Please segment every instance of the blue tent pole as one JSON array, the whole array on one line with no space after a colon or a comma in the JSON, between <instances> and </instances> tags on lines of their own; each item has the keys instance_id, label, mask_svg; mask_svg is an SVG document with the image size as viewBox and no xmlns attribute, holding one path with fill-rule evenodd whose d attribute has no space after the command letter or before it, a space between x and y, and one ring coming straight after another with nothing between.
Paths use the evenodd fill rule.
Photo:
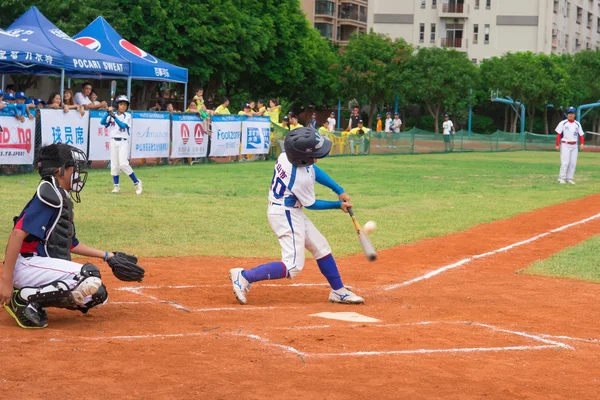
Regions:
<instances>
[{"instance_id":1,"label":"blue tent pole","mask_svg":"<svg viewBox=\"0 0 600 400\"><path fill-rule=\"evenodd\" d=\"M341 100L338 100L338 106L337 123L337 129L340 130L341 128Z\"/></svg>"},{"instance_id":2,"label":"blue tent pole","mask_svg":"<svg viewBox=\"0 0 600 400\"><path fill-rule=\"evenodd\" d=\"M67 87L70 88L71 88L71 78L69 77L67 81Z\"/></svg>"},{"instance_id":3,"label":"blue tent pole","mask_svg":"<svg viewBox=\"0 0 600 400\"><path fill-rule=\"evenodd\" d=\"M187 96L188 84L186 81L184 91L184 99L183 110L185 111L187 107Z\"/></svg>"},{"instance_id":4,"label":"blue tent pole","mask_svg":"<svg viewBox=\"0 0 600 400\"><path fill-rule=\"evenodd\" d=\"M468 135L469 139L471 137L472 125L472 94L473 92L471 87L470 92L469 107L468 126Z\"/></svg>"},{"instance_id":5,"label":"blue tent pole","mask_svg":"<svg viewBox=\"0 0 600 400\"><path fill-rule=\"evenodd\" d=\"M132 79L133 78L129 77L127 79L127 96L131 103L131 85Z\"/></svg>"},{"instance_id":6,"label":"blue tent pole","mask_svg":"<svg viewBox=\"0 0 600 400\"><path fill-rule=\"evenodd\" d=\"M61 78L60 91L61 101L65 100L64 99L64 90L65 72L63 68L61 71Z\"/></svg>"}]
</instances>

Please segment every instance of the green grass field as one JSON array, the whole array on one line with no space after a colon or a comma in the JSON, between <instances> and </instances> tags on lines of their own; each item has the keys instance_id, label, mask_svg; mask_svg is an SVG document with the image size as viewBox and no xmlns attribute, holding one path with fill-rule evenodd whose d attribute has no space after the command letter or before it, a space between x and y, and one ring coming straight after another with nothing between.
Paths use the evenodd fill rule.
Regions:
<instances>
[{"instance_id":1,"label":"green grass field","mask_svg":"<svg viewBox=\"0 0 600 400\"><path fill-rule=\"evenodd\" d=\"M556 254L545 260L538 261L534 263L528 268L519 272L526 274L551 276L572 278L595 282L600 282L600 269L598 268L600 256L600 236L595 236L577 245L568 248Z\"/></svg>"},{"instance_id":2,"label":"green grass field","mask_svg":"<svg viewBox=\"0 0 600 400\"><path fill-rule=\"evenodd\" d=\"M333 157L320 161L319 165L344 187L351 197L359 221L376 220L379 229L370 236L377 248L384 248L463 230L469 227L600 192L600 176L594 173L600 166L599 153L581 153L576 176L578 185L558 185L556 181L559 165L559 154L550 152L514 152L509 153L488 153L351 157ZM76 205L75 215L78 237L82 242L102 249L126 251L145 256L171 256L194 255L279 257L280 252L276 238L271 231L266 218L267 193L272 175L273 161L237 164L205 164L190 166L165 166L137 168L136 173L144 183L144 194L136 197L128 177L122 176L122 192L118 195L111 194L112 181L108 170L91 170L86 187L82 193L82 203ZM3 206L0 211L0 247L4 249L12 224L12 217L18 214L34 193L38 180L38 175L0 176L0 194ZM325 235L338 256L361 252L349 217L340 211L307 211L307 215ZM335 195L325 188L318 187L318 198L335 199Z\"/></svg>"}]
</instances>

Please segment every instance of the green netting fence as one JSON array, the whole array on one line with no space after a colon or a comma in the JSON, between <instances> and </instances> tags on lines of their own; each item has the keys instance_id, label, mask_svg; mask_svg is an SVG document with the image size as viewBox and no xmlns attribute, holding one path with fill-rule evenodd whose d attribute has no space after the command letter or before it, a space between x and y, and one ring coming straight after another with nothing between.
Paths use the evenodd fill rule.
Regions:
<instances>
[{"instance_id":1,"label":"green netting fence","mask_svg":"<svg viewBox=\"0 0 600 400\"><path fill-rule=\"evenodd\" d=\"M363 135L357 135L340 132L331 133L326 135L334 142L330 155L400 154L419 154L452 152L490 152L527 150L546 151L555 150L555 134L543 135L531 133L512 133L499 130L492 134L469 133L463 129L450 136L451 146L445 146L444 135L416 128L405 132L395 133L375 132L371 131ZM282 150L283 139L288 131L276 126L273 132L273 140L272 155L277 156Z\"/></svg>"}]
</instances>

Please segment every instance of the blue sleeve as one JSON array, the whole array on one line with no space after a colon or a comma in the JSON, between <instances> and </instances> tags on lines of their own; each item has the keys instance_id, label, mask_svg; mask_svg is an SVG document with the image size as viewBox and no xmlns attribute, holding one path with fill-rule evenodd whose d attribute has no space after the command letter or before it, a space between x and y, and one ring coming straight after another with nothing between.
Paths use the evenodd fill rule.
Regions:
<instances>
[{"instance_id":1,"label":"blue sleeve","mask_svg":"<svg viewBox=\"0 0 600 400\"><path fill-rule=\"evenodd\" d=\"M341 207L342 203L341 201L331 201L321 200L317 200L311 205L306 207L307 209L312 210L321 210L338 209Z\"/></svg>"},{"instance_id":2,"label":"blue sleeve","mask_svg":"<svg viewBox=\"0 0 600 400\"><path fill-rule=\"evenodd\" d=\"M57 210L41 202L36 196L25 209L22 214L15 227L35 236L44 240L47 230L52 229L52 225L56 217Z\"/></svg>"},{"instance_id":3,"label":"blue sleeve","mask_svg":"<svg viewBox=\"0 0 600 400\"><path fill-rule=\"evenodd\" d=\"M79 241L76 236L76 230L74 222L73 225L73 232L72 243L71 248L72 248L76 247L79 243Z\"/></svg>"},{"instance_id":4,"label":"blue sleeve","mask_svg":"<svg viewBox=\"0 0 600 400\"><path fill-rule=\"evenodd\" d=\"M15 104L15 106L17 110L17 115L21 116L25 116L27 113L27 109L25 104Z\"/></svg>"},{"instance_id":5,"label":"blue sleeve","mask_svg":"<svg viewBox=\"0 0 600 400\"><path fill-rule=\"evenodd\" d=\"M129 128L129 126L123 122L118 119L119 118L114 118L114 119L116 123L119 127L121 129L125 129Z\"/></svg>"},{"instance_id":6,"label":"blue sleeve","mask_svg":"<svg viewBox=\"0 0 600 400\"><path fill-rule=\"evenodd\" d=\"M6 104L6 107L1 111L3 112L10 115L15 116L17 115L17 110L16 105L12 104Z\"/></svg>"},{"instance_id":7,"label":"blue sleeve","mask_svg":"<svg viewBox=\"0 0 600 400\"><path fill-rule=\"evenodd\" d=\"M313 166L315 173L315 178L316 182L329 188L333 191L338 195L344 193L344 189L339 185L321 169L315 165Z\"/></svg>"},{"instance_id":8,"label":"blue sleeve","mask_svg":"<svg viewBox=\"0 0 600 400\"><path fill-rule=\"evenodd\" d=\"M101 118L100 124L106 127L107 127L111 124L107 122L107 120L109 115L107 112L102 119Z\"/></svg>"}]
</instances>

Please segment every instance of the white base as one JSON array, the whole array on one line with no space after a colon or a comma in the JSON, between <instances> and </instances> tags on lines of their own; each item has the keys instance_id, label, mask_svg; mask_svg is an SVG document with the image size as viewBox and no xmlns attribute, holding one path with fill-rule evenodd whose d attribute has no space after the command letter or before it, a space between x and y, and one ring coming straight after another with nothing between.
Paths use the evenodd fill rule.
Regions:
<instances>
[{"instance_id":1,"label":"white base","mask_svg":"<svg viewBox=\"0 0 600 400\"><path fill-rule=\"evenodd\" d=\"M312 316L337 320L352 322L358 322L371 323L380 322L380 320L370 317L354 312L323 312L321 313L313 314L309 316Z\"/></svg>"}]
</instances>

